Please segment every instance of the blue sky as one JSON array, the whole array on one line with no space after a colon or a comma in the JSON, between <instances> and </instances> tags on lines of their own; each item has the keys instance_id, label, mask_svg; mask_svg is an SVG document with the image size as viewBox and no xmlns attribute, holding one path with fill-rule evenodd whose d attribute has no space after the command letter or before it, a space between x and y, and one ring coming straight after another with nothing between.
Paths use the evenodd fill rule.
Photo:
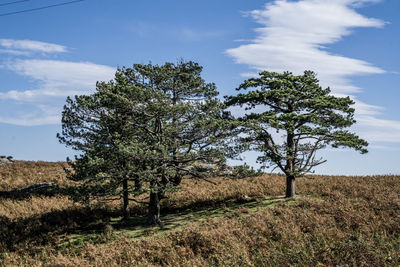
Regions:
<instances>
[{"instance_id":1,"label":"blue sky","mask_svg":"<svg viewBox=\"0 0 400 267\"><path fill-rule=\"evenodd\" d=\"M208 0L198 1L176 0L131 1L125 0L88 0L68 5L7 16L1 14L65 2L62 0L32 0L0 7L0 123L0 154L11 155L16 159L58 161L74 153L57 142L56 134L60 129L60 114L67 95L93 93L96 80L110 80L117 67L149 62L162 64L166 61L174 62L181 58L197 61L204 67L204 78L209 82L215 82L222 95L235 94L235 88L244 80L262 70L281 71L288 70L298 74L308 68L317 72L322 86L330 86L335 95L349 95L356 101L357 123L353 130L370 142L370 152L364 156L349 150L325 150L319 154L329 161L318 168L316 173L357 175L400 174L400 108L398 104L400 97L400 16L400 0L321 0L275 1ZM251 165L256 155L247 153L246 160ZM3 0L0 4L14 1Z\"/></svg>"}]
</instances>

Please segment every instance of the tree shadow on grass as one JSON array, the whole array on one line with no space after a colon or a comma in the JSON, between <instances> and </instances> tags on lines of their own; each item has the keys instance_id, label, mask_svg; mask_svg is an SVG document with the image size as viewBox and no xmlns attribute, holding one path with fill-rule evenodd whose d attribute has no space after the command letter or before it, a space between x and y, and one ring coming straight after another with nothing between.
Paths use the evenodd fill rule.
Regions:
<instances>
[{"instance_id":1,"label":"tree shadow on grass","mask_svg":"<svg viewBox=\"0 0 400 267\"><path fill-rule=\"evenodd\" d=\"M102 209L80 208L71 208L64 210L53 211L40 215L27 218L12 220L4 216L0 216L0 252L16 250L20 248L44 245L49 244L55 244L58 240L57 236L62 234L74 232L78 230L96 230L101 231L111 218L120 214L109 210Z\"/></svg>"},{"instance_id":2,"label":"tree shadow on grass","mask_svg":"<svg viewBox=\"0 0 400 267\"><path fill-rule=\"evenodd\" d=\"M44 197L65 196L74 196L76 193L76 186L62 187L55 186L53 187L48 187L38 188L34 190L26 190L26 188L22 188L6 191L4 191L6 190L0 191L0 200L2 199L23 200L28 199L34 196Z\"/></svg>"},{"instance_id":3,"label":"tree shadow on grass","mask_svg":"<svg viewBox=\"0 0 400 267\"><path fill-rule=\"evenodd\" d=\"M286 199L283 197L279 196L260 199L251 198L247 199L228 199L217 201L206 201L198 202L178 208L171 208L167 207L162 210L162 216L163 226L145 226L146 218L143 216L135 217L126 222L121 223L116 221L110 223L115 230L123 232L129 236L135 238L168 232L177 230L190 223L205 221L209 218L218 219L234 215L241 216L245 216L259 210L270 208L277 204L277 203L294 202L294 199Z\"/></svg>"},{"instance_id":4,"label":"tree shadow on grass","mask_svg":"<svg viewBox=\"0 0 400 267\"><path fill-rule=\"evenodd\" d=\"M50 245L59 247L61 240L69 244L74 243L72 239L84 241L103 234L107 225L111 225L115 232L123 232L132 238L160 234L178 229L192 222L200 222L210 218L220 218L227 217L242 209L245 215L260 209L265 209L271 207L280 202L295 201L278 197L272 197L263 199L229 199L214 201L202 201L179 207L166 207L162 209L162 218L164 225L161 227L151 227L145 225L146 219L143 207L138 207L131 210L134 215L130 220L124 222L120 220L122 213L118 210L109 210L102 208L76 207L63 210L53 211L43 214L27 218L12 220L4 216L0 216L0 252L37 247L44 245Z\"/></svg>"}]
</instances>

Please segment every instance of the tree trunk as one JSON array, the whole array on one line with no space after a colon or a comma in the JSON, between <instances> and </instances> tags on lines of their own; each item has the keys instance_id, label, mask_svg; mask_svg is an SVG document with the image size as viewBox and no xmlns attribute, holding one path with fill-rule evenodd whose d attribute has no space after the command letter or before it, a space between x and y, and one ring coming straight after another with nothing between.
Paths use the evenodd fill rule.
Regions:
<instances>
[{"instance_id":1,"label":"tree trunk","mask_svg":"<svg viewBox=\"0 0 400 267\"><path fill-rule=\"evenodd\" d=\"M292 174L295 170L295 157L296 159L295 151L295 147L294 136L295 138L293 131L288 131L287 134L287 138L286 165L285 169L286 179L286 198L290 198L295 197L295 176Z\"/></svg>"},{"instance_id":2,"label":"tree trunk","mask_svg":"<svg viewBox=\"0 0 400 267\"><path fill-rule=\"evenodd\" d=\"M134 180L135 192L140 193L143 191L142 182L139 178L140 177L136 177L135 182Z\"/></svg>"},{"instance_id":3,"label":"tree trunk","mask_svg":"<svg viewBox=\"0 0 400 267\"><path fill-rule=\"evenodd\" d=\"M291 198L296 196L295 191L295 177L293 176L286 176L286 198Z\"/></svg>"},{"instance_id":4,"label":"tree trunk","mask_svg":"<svg viewBox=\"0 0 400 267\"><path fill-rule=\"evenodd\" d=\"M128 180L126 177L123 181L123 220L128 220L130 217L129 200L128 184Z\"/></svg>"},{"instance_id":5,"label":"tree trunk","mask_svg":"<svg viewBox=\"0 0 400 267\"><path fill-rule=\"evenodd\" d=\"M160 185L158 181L153 179L150 183L150 199L147 218L147 224L150 225L161 225L160 214ZM161 119L157 116L154 127L154 131L157 135L162 133L163 131L163 125ZM164 174L162 178L165 178ZM159 144L161 144L160 141L159 139ZM151 165L154 165L154 161L153 164Z\"/></svg>"},{"instance_id":6,"label":"tree trunk","mask_svg":"<svg viewBox=\"0 0 400 267\"><path fill-rule=\"evenodd\" d=\"M150 195L150 201L148 211L147 220L147 224L152 225L161 225L160 214L160 202L159 193L157 192L151 192Z\"/></svg>"}]
</instances>

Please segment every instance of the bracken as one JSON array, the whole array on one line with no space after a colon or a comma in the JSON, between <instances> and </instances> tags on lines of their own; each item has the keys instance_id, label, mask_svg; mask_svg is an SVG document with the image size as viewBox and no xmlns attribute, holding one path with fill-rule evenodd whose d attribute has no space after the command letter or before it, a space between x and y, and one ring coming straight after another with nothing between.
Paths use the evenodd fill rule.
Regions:
<instances>
[{"instance_id":1,"label":"bracken","mask_svg":"<svg viewBox=\"0 0 400 267\"><path fill-rule=\"evenodd\" d=\"M41 197L37 196L22 200L0 199L0 265L55 266L400 266L400 176L341 177L337 176L311 176L297 180L299 198L294 202L279 201L267 208L251 209L239 206L234 212L218 218L209 217L204 221L185 224L183 228L161 234L163 229L152 228L140 238L131 238L124 227L115 231L109 224L109 220L120 215L117 209L118 203L88 207L74 204L67 196ZM263 199L284 194L284 177L279 175L265 175L259 177L244 179L211 178L216 185L205 181L188 179L181 184L182 190L164 200L164 214L204 207L211 210L233 200L237 203L246 203L247 199ZM63 167L63 163L49 163L15 162L14 165L0 166L1 190L8 190L35 182L54 181L63 186L72 186L61 173L56 179L51 173ZM93 237L65 248L59 243L88 228L94 231ZM133 213L139 215L145 211L138 205L132 207Z\"/></svg>"}]
</instances>

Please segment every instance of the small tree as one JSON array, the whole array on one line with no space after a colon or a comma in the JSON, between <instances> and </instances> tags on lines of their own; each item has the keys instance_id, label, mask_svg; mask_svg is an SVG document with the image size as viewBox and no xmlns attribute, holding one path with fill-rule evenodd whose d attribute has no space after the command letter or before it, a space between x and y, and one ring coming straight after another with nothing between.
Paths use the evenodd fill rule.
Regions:
<instances>
[{"instance_id":1,"label":"small tree","mask_svg":"<svg viewBox=\"0 0 400 267\"><path fill-rule=\"evenodd\" d=\"M280 169L286 176L286 197L295 197L295 179L309 173L314 167L326 162L322 158L316 159L316 152L329 145L335 148L342 147L354 148L362 153L366 153L367 142L345 129L355 123L354 116L354 108L350 107L355 103L348 97L336 97L330 94L330 88L324 89L319 86L315 73L305 70L304 75L296 76L289 72L279 73L263 71L258 78L251 78L243 82L237 90L255 88L247 93L228 97L226 101L227 106L245 105L247 110L251 110L257 107L263 109L262 112L246 114L238 120L242 122L243 135L238 139L250 149L264 153L258 158L258 162L274 166ZM273 131L284 136L275 135Z\"/></svg>"},{"instance_id":2,"label":"small tree","mask_svg":"<svg viewBox=\"0 0 400 267\"><path fill-rule=\"evenodd\" d=\"M147 191L149 195L148 224L160 224L160 201L168 191L172 191L178 186L185 175L203 177L201 173L196 173L190 166L194 161L217 162L224 160L225 138L229 133L227 129L231 123L223 118L224 105L216 97L218 93L214 84L205 82L201 77L202 68L196 63L182 61L176 64L168 63L161 66L149 64L145 65L137 64L132 68L118 69L114 81L98 83L96 93L89 96L78 96L73 100L68 98L63 114L63 131L59 138L61 142L84 153L71 162L74 172L69 173L72 179L84 182L82 193L88 197L118 196L123 199L124 218L129 218L129 201L139 194Z\"/></svg>"}]
</instances>

